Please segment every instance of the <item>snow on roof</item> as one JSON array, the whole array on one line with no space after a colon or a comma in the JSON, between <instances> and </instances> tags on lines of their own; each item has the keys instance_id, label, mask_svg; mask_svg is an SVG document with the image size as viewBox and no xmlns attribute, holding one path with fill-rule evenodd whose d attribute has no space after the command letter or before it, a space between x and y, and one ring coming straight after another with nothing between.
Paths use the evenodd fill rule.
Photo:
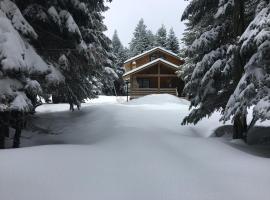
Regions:
<instances>
[{"instance_id":1,"label":"snow on roof","mask_svg":"<svg viewBox=\"0 0 270 200\"><path fill-rule=\"evenodd\" d=\"M156 47L154 48L144 52L143 53L133 57L125 61L124 63L127 63L133 60L137 59L141 57L157 50L160 50L173 56L178 58L179 59L180 59L178 55L164 48L160 47Z\"/></svg>"},{"instance_id":2,"label":"snow on roof","mask_svg":"<svg viewBox=\"0 0 270 200\"><path fill-rule=\"evenodd\" d=\"M138 71L142 71L141 70L151 66L159 62L162 62L173 68L177 70L178 68L179 70L179 66L176 65L172 63L161 58L157 58L159 59L156 59L146 64L132 70L125 73L123 76L126 76L134 73Z\"/></svg>"}]
</instances>

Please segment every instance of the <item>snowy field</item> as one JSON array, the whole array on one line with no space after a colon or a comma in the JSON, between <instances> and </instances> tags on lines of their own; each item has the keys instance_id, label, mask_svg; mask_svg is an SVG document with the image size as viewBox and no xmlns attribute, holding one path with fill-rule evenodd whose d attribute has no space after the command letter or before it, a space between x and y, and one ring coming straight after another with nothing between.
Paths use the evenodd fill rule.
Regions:
<instances>
[{"instance_id":1,"label":"snowy field","mask_svg":"<svg viewBox=\"0 0 270 200\"><path fill-rule=\"evenodd\" d=\"M238 141L233 143L229 139L209 137L217 127L222 126L219 122L219 114L215 114L209 119L205 119L196 126L181 126L181 121L188 112L189 102L169 95L152 95L125 103L125 98L105 97L88 101L81 111L69 112L69 106L64 104L54 105L44 105L38 108L38 112L33 118L29 128L23 135L22 144L25 148L0 151L0 200L7 200L158 200L270 200L270 170L270 159L245 152L246 146Z\"/></svg>"}]
</instances>

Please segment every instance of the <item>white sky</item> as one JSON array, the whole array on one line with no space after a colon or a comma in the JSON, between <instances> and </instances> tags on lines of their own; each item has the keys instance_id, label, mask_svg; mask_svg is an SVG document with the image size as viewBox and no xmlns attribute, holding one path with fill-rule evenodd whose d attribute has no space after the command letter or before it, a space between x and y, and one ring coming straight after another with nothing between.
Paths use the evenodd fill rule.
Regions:
<instances>
[{"instance_id":1,"label":"white sky","mask_svg":"<svg viewBox=\"0 0 270 200\"><path fill-rule=\"evenodd\" d=\"M107 34L111 39L115 29L117 30L120 39L124 46L128 46L128 44L131 40L135 28L141 18L143 18L147 27L155 33L160 26L164 24L168 30L173 27L178 37L180 38L185 28L184 24L181 21L181 16L188 3L187 1L181 0L113 0L113 2L107 5L111 8L105 13L105 21L104 21L108 28Z\"/></svg>"}]
</instances>

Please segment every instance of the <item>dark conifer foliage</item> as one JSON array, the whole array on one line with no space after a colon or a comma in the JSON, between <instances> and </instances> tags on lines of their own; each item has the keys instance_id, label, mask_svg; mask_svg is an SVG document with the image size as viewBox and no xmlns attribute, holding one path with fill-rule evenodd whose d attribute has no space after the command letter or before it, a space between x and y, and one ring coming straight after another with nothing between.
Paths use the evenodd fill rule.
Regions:
<instances>
[{"instance_id":1,"label":"dark conifer foliage","mask_svg":"<svg viewBox=\"0 0 270 200\"><path fill-rule=\"evenodd\" d=\"M161 47L168 50L178 54L180 50L178 38L177 38L173 29L171 28L169 32L169 34L167 34L167 30L165 26L163 25L159 28L156 34L153 34L151 30L148 30L146 25L145 24L143 19L141 19L138 24L134 31L132 40L130 44L129 51L129 57L132 57L139 54L143 52L151 49L155 47Z\"/></svg>"},{"instance_id":2,"label":"dark conifer foliage","mask_svg":"<svg viewBox=\"0 0 270 200\"><path fill-rule=\"evenodd\" d=\"M18 147L21 130L26 125L26 116L34 112L36 106L40 105L42 96L46 101L51 94L55 102L69 102L71 110L74 110L73 104L80 108L80 103L85 99L94 97L115 80L111 74L115 74L112 61L114 57L112 53L111 41L104 34L106 28L103 22L102 12L107 10L103 0L50 0L46 1L36 0L27 0L23 1L15 0L0 0L0 37L4 39L0 41L0 123L0 148L4 148L5 137L9 135L9 127L15 128L14 147Z\"/></svg>"},{"instance_id":3,"label":"dark conifer foliage","mask_svg":"<svg viewBox=\"0 0 270 200\"><path fill-rule=\"evenodd\" d=\"M167 31L165 26L163 24L158 30L155 37L155 42L156 46L162 47L165 48L167 47Z\"/></svg>"},{"instance_id":4,"label":"dark conifer foliage","mask_svg":"<svg viewBox=\"0 0 270 200\"><path fill-rule=\"evenodd\" d=\"M183 71L180 72L186 82L185 93L191 100L191 106L193 109L188 117L184 119L184 124L189 123L196 123L204 117L211 115L215 110L221 110L224 115L223 120L229 120L231 116L234 123L234 138L245 138L248 128L246 117L248 108L255 105L253 112L253 120L249 127L252 127L258 119L269 119L270 101L267 99L269 87L268 80L269 75L267 64L269 59L265 52L269 51L269 33L265 30L269 28L269 9L269 1L263 0L238 0L240 1L226 0L215 1L209 0L192 0L182 16L182 20L188 20L186 33L184 35L183 41L186 46L184 52L180 52L187 58Z\"/></svg>"},{"instance_id":5,"label":"dark conifer foliage","mask_svg":"<svg viewBox=\"0 0 270 200\"><path fill-rule=\"evenodd\" d=\"M145 24L143 19L141 19L136 27L134 32L133 34L133 38L130 44L130 57L137 55L152 48L153 48L153 35L150 30L147 30L147 26Z\"/></svg>"},{"instance_id":6,"label":"dark conifer foliage","mask_svg":"<svg viewBox=\"0 0 270 200\"><path fill-rule=\"evenodd\" d=\"M123 46L119 38L117 31L115 31L112 40L112 47L113 53L115 57L113 64L115 70L118 76L118 78L115 82L115 91L117 95L123 95L125 94L124 87L124 81L122 77L125 71L123 66L126 59L127 61L128 57L128 49Z\"/></svg>"},{"instance_id":7,"label":"dark conifer foliage","mask_svg":"<svg viewBox=\"0 0 270 200\"><path fill-rule=\"evenodd\" d=\"M175 53L175 54L179 54L179 50L180 50L179 46L179 42L177 37L176 36L174 31L173 28L171 28L168 35L166 45L166 49L167 49Z\"/></svg>"}]
</instances>

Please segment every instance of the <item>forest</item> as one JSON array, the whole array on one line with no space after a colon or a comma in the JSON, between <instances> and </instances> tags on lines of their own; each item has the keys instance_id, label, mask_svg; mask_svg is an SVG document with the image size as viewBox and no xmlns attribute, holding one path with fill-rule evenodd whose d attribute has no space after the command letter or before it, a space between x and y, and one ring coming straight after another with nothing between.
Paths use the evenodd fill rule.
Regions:
<instances>
[{"instance_id":1,"label":"forest","mask_svg":"<svg viewBox=\"0 0 270 200\"><path fill-rule=\"evenodd\" d=\"M269 69L270 56L269 7L269 0L222 0L218 1L206 0L192 0L182 15L181 20L185 22L187 28L181 41L181 50L178 39L172 27L168 32L163 24L155 35L146 26L143 19L139 21L128 48L122 45L116 30L112 40L105 35L106 27L103 22L103 14L108 8L103 0L80 1L76 0L47 1L31 0L24 1L0 0L1 12L0 80L1 84L0 113L0 148L4 148L5 137L9 136L10 129L15 132L13 146L18 148L21 131L26 125L28 116L34 114L36 108L45 102L61 103L65 102L70 105L70 110L79 109L84 100L94 98L101 94L110 95L125 95L123 76L124 71L123 64L126 59L139 54L156 46L160 46L178 54L185 60L184 66L180 68L178 74L186 83L184 94L191 102L191 113L183 120L182 124L195 123L217 111L222 113L221 121L232 121L234 125L233 139L245 139L248 131L259 121L270 120ZM248 123L246 115L250 109L253 116L252 120Z\"/></svg>"},{"instance_id":2,"label":"forest","mask_svg":"<svg viewBox=\"0 0 270 200\"><path fill-rule=\"evenodd\" d=\"M270 170L270 0L135 0L0 0L0 200L7 200L171 200L269 200Z\"/></svg>"}]
</instances>

